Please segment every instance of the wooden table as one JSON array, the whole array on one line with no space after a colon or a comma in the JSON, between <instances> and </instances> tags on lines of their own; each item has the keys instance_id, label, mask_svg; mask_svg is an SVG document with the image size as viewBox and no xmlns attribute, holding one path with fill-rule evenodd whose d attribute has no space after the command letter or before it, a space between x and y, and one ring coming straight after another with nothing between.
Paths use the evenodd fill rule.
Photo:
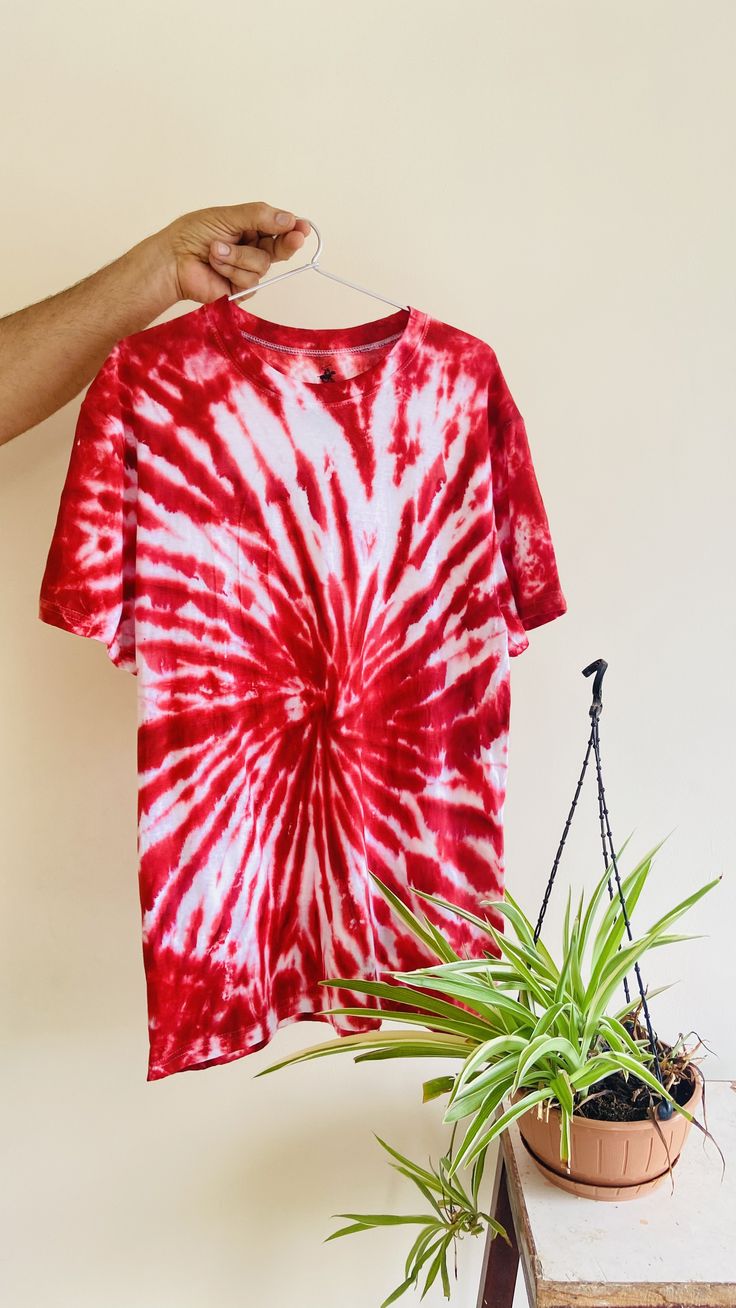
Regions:
<instances>
[{"instance_id":1,"label":"wooden table","mask_svg":"<svg viewBox=\"0 0 736 1308\"><path fill-rule=\"evenodd\" d=\"M671 1304L687 1308L736 1308L736 1082L707 1080L705 1104L708 1125L726 1160L725 1175L716 1146L693 1125L674 1173L674 1193L668 1177L650 1196L619 1202L602 1202L574 1196L551 1184L530 1160L515 1124L503 1135L497 1158L491 1212L510 1234L512 1249L502 1239L487 1239L477 1308L511 1308L519 1262L522 1266L530 1308L663 1308Z\"/></svg>"}]
</instances>

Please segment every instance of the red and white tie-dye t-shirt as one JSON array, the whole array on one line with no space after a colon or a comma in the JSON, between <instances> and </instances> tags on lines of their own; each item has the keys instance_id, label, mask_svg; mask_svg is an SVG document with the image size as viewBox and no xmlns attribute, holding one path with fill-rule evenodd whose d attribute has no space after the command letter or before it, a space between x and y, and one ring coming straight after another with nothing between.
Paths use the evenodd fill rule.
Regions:
<instances>
[{"instance_id":1,"label":"red and white tie-dye t-shirt","mask_svg":"<svg viewBox=\"0 0 736 1308\"><path fill-rule=\"evenodd\" d=\"M114 665L138 677L138 867L150 1048L148 1080L237 1059L266 1044L278 1026L338 1005L366 1004L367 1018L325 1017L340 1034L377 1027L372 998L319 984L330 978L373 978L435 961L399 922L369 874L373 873L419 914L428 913L463 956L481 956L489 937L414 894L425 890L504 924L481 900L501 898L505 882L503 823L510 710L510 658L528 648L528 631L566 612L550 531L521 415L488 343L413 307L343 329L294 328L261 319L225 296L117 342L83 399L41 587L38 615L44 622L103 642Z\"/></svg>"}]
</instances>

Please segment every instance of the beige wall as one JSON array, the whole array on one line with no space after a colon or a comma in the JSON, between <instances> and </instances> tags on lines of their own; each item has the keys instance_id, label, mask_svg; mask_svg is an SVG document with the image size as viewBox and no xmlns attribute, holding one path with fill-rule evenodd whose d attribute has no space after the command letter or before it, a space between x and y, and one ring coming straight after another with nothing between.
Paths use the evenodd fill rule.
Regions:
<instances>
[{"instance_id":1,"label":"beige wall","mask_svg":"<svg viewBox=\"0 0 736 1308\"><path fill-rule=\"evenodd\" d=\"M0 215L3 314L73 283L185 209L261 198L315 218L325 237L325 266L489 340L525 417L569 604L568 615L532 634L530 649L515 661L507 816L508 884L532 911L542 895L587 740L590 685L580 671L594 657L608 660L601 742L614 835L639 854L670 830L641 918L720 871L725 883L694 913L691 929L708 933L646 967L651 982L681 981L656 1004L656 1023L665 1038L695 1027L716 1053L705 1064L710 1075L735 1076L732 828L734 769L734 203L733 168L735 6L731 3L412 3L239 5L40 3L7 14L1 73L5 193ZM39 623L37 596L80 400L3 449L3 786L4 1202L11 1308L214 1308L214 1304L374 1308L398 1278L407 1237L376 1233L324 1245L335 1212L412 1206L405 1183L385 1165L372 1130L415 1155L440 1152L439 1112L419 1105L424 1066L357 1067L347 1058L253 1079L267 1060L325 1035L316 1023L283 1029L269 1050L224 1066L147 1085L145 1003L136 879L135 682L109 665L102 648ZM248 302L253 311L293 324L346 325L380 315L380 304L309 273ZM563 873L578 882L599 875L600 857L592 775ZM456 1304L472 1308L481 1249L465 1250ZM550 909L550 925L560 922L563 886Z\"/></svg>"}]
</instances>

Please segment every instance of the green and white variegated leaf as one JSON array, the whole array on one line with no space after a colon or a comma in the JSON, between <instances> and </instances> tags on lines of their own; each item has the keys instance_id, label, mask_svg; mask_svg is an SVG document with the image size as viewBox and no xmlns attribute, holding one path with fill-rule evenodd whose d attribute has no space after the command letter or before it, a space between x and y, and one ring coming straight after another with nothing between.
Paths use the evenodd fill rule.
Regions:
<instances>
[{"instance_id":1,"label":"green and white variegated leaf","mask_svg":"<svg viewBox=\"0 0 736 1308\"><path fill-rule=\"evenodd\" d=\"M509 1125L530 1108L553 1097L553 1093L548 1086L524 1095L495 1120L489 1130L477 1138L475 1132L468 1145L468 1133L453 1161L452 1168L453 1173L461 1166L466 1165L504 1131Z\"/></svg>"},{"instance_id":2,"label":"green and white variegated leaf","mask_svg":"<svg viewBox=\"0 0 736 1308\"><path fill-rule=\"evenodd\" d=\"M537 1067L552 1055L557 1055L560 1062L570 1071L577 1070L581 1063L578 1049L564 1037L550 1035L545 1033L530 1043L519 1063L512 1087L512 1093L525 1083L533 1068Z\"/></svg>"},{"instance_id":3,"label":"green and white variegated leaf","mask_svg":"<svg viewBox=\"0 0 736 1308\"><path fill-rule=\"evenodd\" d=\"M457 1081L443 1120L447 1122L460 1120L479 1109L487 1100L489 1096L497 1095L496 1103L509 1093L518 1063L518 1055L512 1055L477 1074L459 1090Z\"/></svg>"}]
</instances>

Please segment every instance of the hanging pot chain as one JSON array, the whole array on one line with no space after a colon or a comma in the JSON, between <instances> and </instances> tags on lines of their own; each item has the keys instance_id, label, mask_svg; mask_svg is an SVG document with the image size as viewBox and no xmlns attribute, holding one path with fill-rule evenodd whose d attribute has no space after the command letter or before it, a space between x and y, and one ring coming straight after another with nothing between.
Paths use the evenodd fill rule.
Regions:
<instances>
[{"instance_id":1,"label":"hanging pot chain","mask_svg":"<svg viewBox=\"0 0 736 1308\"><path fill-rule=\"evenodd\" d=\"M608 844L610 840L611 852L610 860L613 865L626 931L630 942L633 936L621 887L620 879L614 851L602 777L602 771L598 722L602 708L602 702L595 695L590 711L592 722L590 741L595 752L600 830L604 863L604 868L609 866ZM627 1004L631 999L628 978L624 976L623 987ZM610 874L607 883L609 900L613 901L613 889Z\"/></svg>"},{"instance_id":2,"label":"hanging pot chain","mask_svg":"<svg viewBox=\"0 0 736 1308\"><path fill-rule=\"evenodd\" d=\"M577 804L582 787L593 743L593 733L591 732L577 785L565 824L545 891L533 937L535 944L538 940L541 930L567 836ZM609 879L609 891L612 899L612 892Z\"/></svg>"},{"instance_id":3,"label":"hanging pot chain","mask_svg":"<svg viewBox=\"0 0 736 1308\"><path fill-rule=\"evenodd\" d=\"M617 864L603 782L599 730L599 720L602 709L602 680L608 664L600 658L583 669L583 675L588 676L595 672L592 703L589 712L592 722L591 729L581 770L543 898L534 934L534 942L538 940L568 833L582 787L592 749L595 755L601 837L605 869L612 864L620 906L627 934L630 942L633 937ZM657 1079L663 1086L663 1079L657 1051L657 1045L638 961L634 966L650 1046L655 1066ZM663 1100L658 1106L657 1113L660 1119L665 1120L671 1117L674 1111L670 1103ZM624 976L623 983L626 1001L630 1003L628 980ZM613 899L613 887L610 875L607 882L609 901Z\"/></svg>"}]
</instances>

